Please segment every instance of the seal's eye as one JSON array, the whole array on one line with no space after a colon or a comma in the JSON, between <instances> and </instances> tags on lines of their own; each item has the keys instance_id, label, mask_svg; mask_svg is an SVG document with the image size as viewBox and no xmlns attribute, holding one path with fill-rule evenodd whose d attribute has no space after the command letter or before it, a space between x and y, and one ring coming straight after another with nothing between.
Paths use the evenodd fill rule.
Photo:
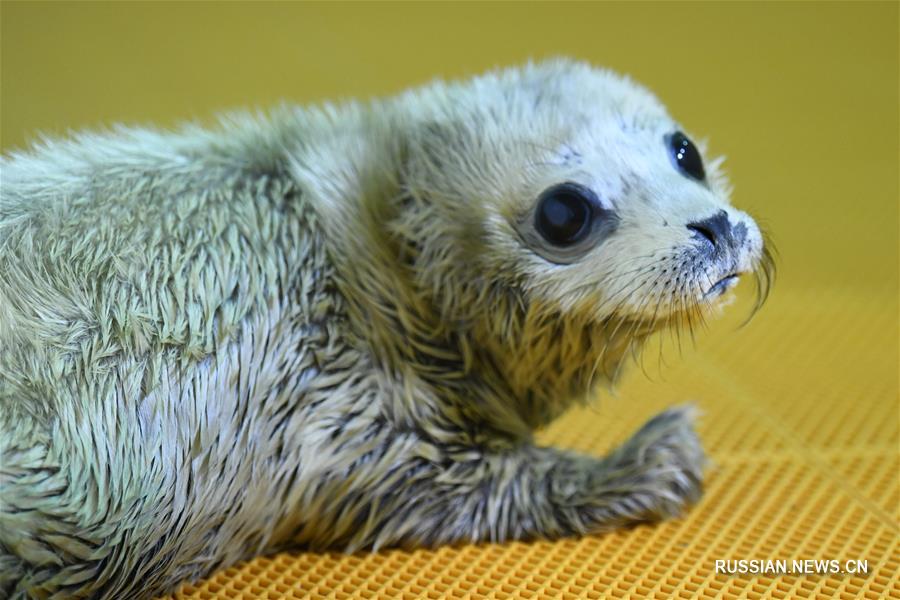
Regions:
<instances>
[{"instance_id":1,"label":"seal's eye","mask_svg":"<svg viewBox=\"0 0 900 600\"><path fill-rule=\"evenodd\" d=\"M679 131L667 136L667 141L671 152L672 158L676 166L681 172L690 177L702 182L705 178L705 172L700 154L697 149L687 136Z\"/></svg>"},{"instance_id":2,"label":"seal's eye","mask_svg":"<svg viewBox=\"0 0 900 600\"><path fill-rule=\"evenodd\" d=\"M535 213L535 228L546 241L555 246L570 246L584 239L591 232L591 224L597 199L593 192L577 184L569 182L549 187L540 195Z\"/></svg>"}]
</instances>

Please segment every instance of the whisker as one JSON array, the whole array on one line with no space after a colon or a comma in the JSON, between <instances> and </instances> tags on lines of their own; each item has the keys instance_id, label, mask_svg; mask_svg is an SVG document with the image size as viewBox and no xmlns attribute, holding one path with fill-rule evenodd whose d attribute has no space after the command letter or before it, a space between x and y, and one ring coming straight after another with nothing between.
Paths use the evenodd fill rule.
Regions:
<instances>
[{"instance_id":1,"label":"whisker","mask_svg":"<svg viewBox=\"0 0 900 600\"><path fill-rule=\"evenodd\" d=\"M769 297L777 275L777 267L776 263L778 256L777 248L767 233L763 232L763 238L764 242L761 256L753 272L754 276L756 297L755 302L747 318L739 327L744 327L750 322L761 309Z\"/></svg>"}]
</instances>

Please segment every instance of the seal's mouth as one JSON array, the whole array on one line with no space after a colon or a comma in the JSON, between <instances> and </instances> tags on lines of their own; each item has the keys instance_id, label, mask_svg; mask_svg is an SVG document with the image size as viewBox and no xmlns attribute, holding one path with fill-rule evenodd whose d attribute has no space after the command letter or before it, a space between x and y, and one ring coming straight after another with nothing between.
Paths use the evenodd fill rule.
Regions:
<instances>
[{"instance_id":1,"label":"seal's mouth","mask_svg":"<svg viewBox=\"0 0 900 600\"><path fill-rule=\"evenodd\" d=\"M717 298L736 285L739 279L739 274L733 273L722 278L713 284L703 295L703 300L709 300Z\"/></svg>"}]
</instances>

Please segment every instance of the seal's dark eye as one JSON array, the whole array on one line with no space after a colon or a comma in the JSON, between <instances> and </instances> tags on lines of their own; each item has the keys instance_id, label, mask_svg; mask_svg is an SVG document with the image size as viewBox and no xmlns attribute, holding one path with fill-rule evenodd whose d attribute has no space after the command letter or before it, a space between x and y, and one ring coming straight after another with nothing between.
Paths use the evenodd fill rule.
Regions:
<instances>
[{"instance_id":1,"label":"seal's dark eye","mask_svg":"<svg viewBox=\"0 0 900 600\"><path fill-rule=\"evenodd\" d=\"M705 178L705 172L699 152L689 138L679 131L667 136L667 139L673 160L678 169L687 176L702 182Z\"/></svg>"},{"instance_id":2,"label":"seal's dark eye","mask_svg":"<svg viewBox=\"0 0 900 600\"><path fill-rule=\"evenodd\" d=\"M535 214L535 228L547 242L556 246L569 246L582 240L590 233L594 206L597 200L593 192L575 183L564 183L549 188L543 192L539 198Z\"/></svg>"}]
</instances>

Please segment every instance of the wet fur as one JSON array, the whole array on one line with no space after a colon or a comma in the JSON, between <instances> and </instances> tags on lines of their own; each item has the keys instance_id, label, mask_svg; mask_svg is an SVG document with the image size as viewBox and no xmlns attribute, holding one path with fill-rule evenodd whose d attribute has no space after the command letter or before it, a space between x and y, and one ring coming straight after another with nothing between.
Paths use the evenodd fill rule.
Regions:
<instances>
[{"instance_id":1,"label":"wet fur","mask_svg":"<svg viewBox=\"0 0 900 600\"><path fill-rule=\"evenodd\" d=\"M562 142L591 125L591 112L567 112L564 96L575 93L574 106L601 105L601 116L627 135L667 116L655 99L627 79L564 60L489 75L464 84L436 84L385 101L231 117L214 131L191 127L174 134L131 129L51 141L3 160L0 194L0 594L9 597L147 598L247 557L288 546L354 549L579 535L677 514L700 495L703 455L686 408L658 414L616 451L601 459L532 444L532 432L616 377L623 359L650 333L699 310L694 286L650 277L649 267L661 268L683 241L674 234L661 248L648 248L628 225L628 208L643 203L652 211L661 183L642 184L640 171L613 164L621 178L594 182L624 215L622 229L602 252L566 267L551 265L524 245L515 224L542 186L588 169ZM708 201L728 205L723 186ZM761 245L747 261L759 265Z\"/></svg>"}]
</instances>

